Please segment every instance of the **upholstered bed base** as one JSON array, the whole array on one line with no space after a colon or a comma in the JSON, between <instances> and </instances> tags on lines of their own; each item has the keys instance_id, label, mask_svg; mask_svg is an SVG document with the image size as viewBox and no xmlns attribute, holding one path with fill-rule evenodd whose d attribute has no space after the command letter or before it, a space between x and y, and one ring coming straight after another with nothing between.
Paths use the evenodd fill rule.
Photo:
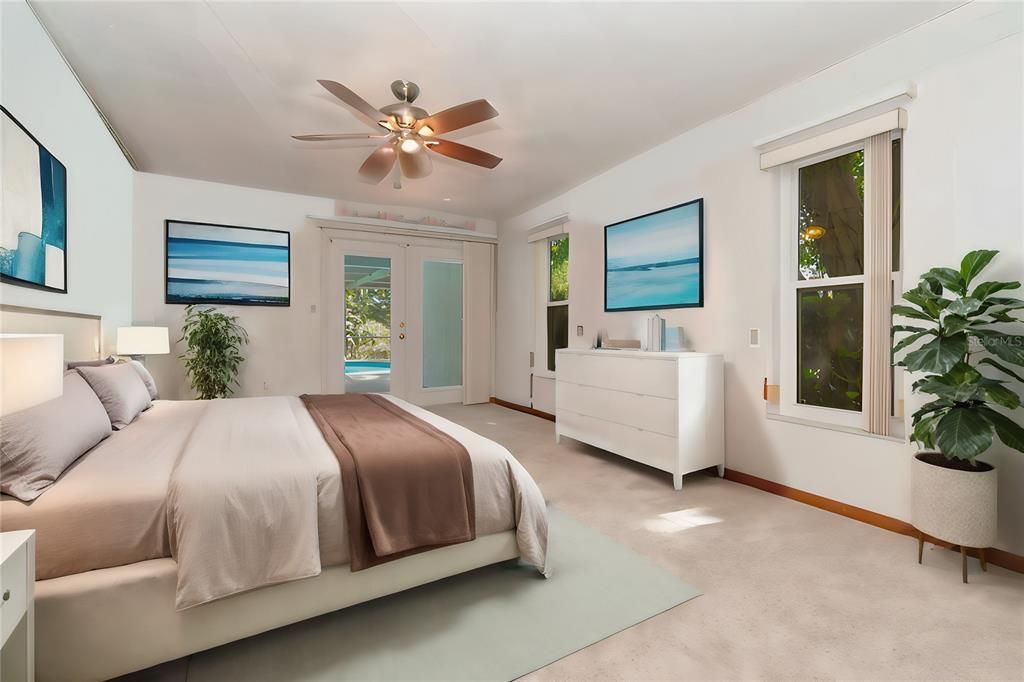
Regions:
<instances>
[{"instance_id":1,"label":"upholstered bed base","mask_svg":"<svg viewBox=\"0 0 1024 682\"><path fill-rule=\"evenodd\" d=\"M184 611L175 611L176 563L171 559L159 559L36 582L36 672L38 681L103 680L403 590L494 563L516 558L519 554L514 531L507 531L395 561L353 574L348 565L326 568L319 576L255 590Z\"/></svg>"}]
</instances>

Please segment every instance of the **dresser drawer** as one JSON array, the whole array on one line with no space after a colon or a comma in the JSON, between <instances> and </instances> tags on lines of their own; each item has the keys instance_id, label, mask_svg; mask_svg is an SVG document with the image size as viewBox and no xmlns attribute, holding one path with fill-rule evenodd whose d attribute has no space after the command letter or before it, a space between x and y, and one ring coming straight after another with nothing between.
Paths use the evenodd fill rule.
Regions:
<instances>
[{"instance_id":1,"label":"dresser drawer","mask_svg":"<svg viewBox=\"0 0 1024 682\"><path fill-rule=\"evenodd\" d=\"M0 644L5 643L27 609L28 600L27 555L27 547L23 545L10 555L0 568L0 599L4 595L8 595L7 599L0 602Z\"/></svg>"},{"instance_id":2,"label":"dresser drawer","mask_svg":"<svg viewBox=\"0 0 1024 682\"><path fill-rule=\"evenodd\" d=\"M573 383L673 399L677 398L677 363L670 359L635 359L618 356L585 355L564 353L558 356L556 377Z\"/></svg>"},{"instance_id":3,"label":"dresser drawer","mask_svg":"<svg viewBox=\"0 0 1024 682\"><path fill-rule=\"evenodd\" d=\"M677 440L661 434L592 417L567 410L559 410L557 417L557 428L559 433L664 471L674 473L677 455Z\"/></svg>"},{"instance_id":4,"label":"dresser drawer","mask_svg":"<svg viewBox=\"0 0 1024 682\"><path fill-rule=\"evenodd\" d=\"M569 410L576 413L639 428L672 437L676 437L678 424L678 402L672 399L655 396L629 393L591 386L581 385L559 380L556 389L556 410Z\"/></svg>"}]
</instances>

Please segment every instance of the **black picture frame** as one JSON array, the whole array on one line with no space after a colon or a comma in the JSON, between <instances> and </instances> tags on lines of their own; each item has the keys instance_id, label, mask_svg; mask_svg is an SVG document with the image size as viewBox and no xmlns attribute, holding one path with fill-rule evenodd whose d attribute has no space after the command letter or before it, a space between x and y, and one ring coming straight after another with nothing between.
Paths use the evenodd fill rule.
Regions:
<instances>
[{"instance_id":1,"label":"black picture frame","mask_svg":"<svg viewBox=\"0 0 1024 682\"><path fill-rule=\"evenodd\" d=\"M13 285L55 293L68 294L68 281L69 240L68 233L68 188L69 180L66 166L44 145L4 106L0 104L0 114L8 118L64 170L63 214L64 232L63 267L63 288L53 287L16 277L0 272L0 282Z\"/></svg>"},{"instance_id":2,"label":"black picture frame","mask_svg":"<svg viewBox=\"0 0 1024 682\"><path fill-rule=\"evenodd\" d=\"M210 222L173 219L164 219L164 303L170 305L191 305L195 304L229 306L291 307L291 233L286 230L230 225ZM169 251L168 247L169 233L171 224L177 224L223 228L238 230L274 233L285 235L287 246L287 265L288 277L287 296L285 301L277 302L234 300L227 300L220 298L184 297L176 297L170 300L169 283Z\"/></svg>"},{"instance_id":3,"label":"black picture frame","mask_svg":"<svg viewBox=\"0 0 1024 682\"><path fill-rule=\"evenodd\" d=\"M606 225L604 229L604 312L620 312L693 308L704 308L704 286L705 264L704 239L704 198L699 198ZM608 308L608 233L610 229L640 219L689 206L696 204L698 209L698 301L694 303Z\"/></svg>"}]
</instances>

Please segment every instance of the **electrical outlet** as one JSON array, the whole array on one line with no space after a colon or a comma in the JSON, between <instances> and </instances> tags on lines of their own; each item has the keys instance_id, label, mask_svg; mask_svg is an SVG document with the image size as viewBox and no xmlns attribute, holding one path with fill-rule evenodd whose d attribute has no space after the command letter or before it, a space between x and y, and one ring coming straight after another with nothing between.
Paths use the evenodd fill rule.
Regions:
<instances>
[{"instance_id":1,"label":"electrical outlet","mask_svg":"<svg viewBox=\"0 0 1024 682\"><path fill-rule=\"evenodd\" d=\"M310 313L316 313L317 311L317 305L315 304L311 304L310 307Z\"/></svg>"},{"instance_id":2,"label":"electrical outlet","mask_svg":"<svg viewBox=\"0 0 1024 682\"><path fill-rule=\"evenodd\" d=\"M577 325L576 332L577 337L582 337L584 334L584 329L583 325Z\"/></svg>"},{"instance_id":3,"label":"electrical outlet","mask_svg":"<svg viewBox=\"0 0 1024 682\"><path fill-rule=\"evenodd\" d=\"M269 393L270 389L270 386L269 381L264 381L263 384L263 389L265 393Z\"/></svg>"}]
</instances>

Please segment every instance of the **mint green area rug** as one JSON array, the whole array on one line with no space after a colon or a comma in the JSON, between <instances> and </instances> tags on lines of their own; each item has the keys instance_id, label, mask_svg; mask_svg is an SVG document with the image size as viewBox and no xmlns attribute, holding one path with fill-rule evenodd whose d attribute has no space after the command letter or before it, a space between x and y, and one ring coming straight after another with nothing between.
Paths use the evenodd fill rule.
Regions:
<instances>
[{"instance_id":1,"label":"mint green area rug","mask_svg":"<svg viewBox=\"0 0 1024 682\"><path fill-rule=\"evenodd\" d=\"M243 678L246 682L292 680L512 680L697 596L699 592L667 571L555 509L551 509L549 549L554 575L546 581L532 569L512 561L487 567L191 656L188 668L188 682L208 682Z\"/></svg>"}]
</instances>

